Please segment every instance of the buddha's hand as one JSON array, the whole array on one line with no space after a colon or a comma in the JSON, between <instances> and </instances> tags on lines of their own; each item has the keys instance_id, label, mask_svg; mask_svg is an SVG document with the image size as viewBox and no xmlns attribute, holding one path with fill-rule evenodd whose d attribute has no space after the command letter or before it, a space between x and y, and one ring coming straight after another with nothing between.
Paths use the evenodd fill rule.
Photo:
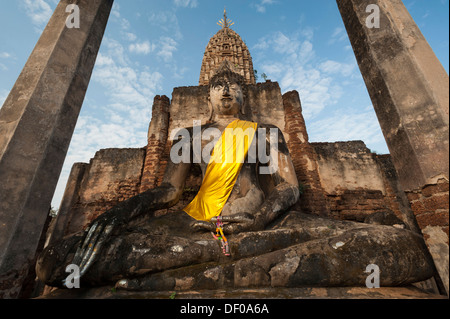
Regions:
<instances>
[{"instance_id":1,"label":"buddha's hand","mask_svg":"<svg viewBox=\"0 0 450 319\"><path fill-rule=\"evenodd\" d=\"M223 229L224 233L229 234L234 234L242 232L249 231L260 230L256 218L252 215L248 213L238 213L238 214L227 216L221 216L220 219L223 223ZM214 232L217 228L216 224L218 219L217 217L213 217L210 222L201 221L197 221L192 224L193 229L196 231L210 231Z\"/></svg>"},{"instance_id":2,"label":"buddha's hand","mask_svg":"<svg viewBox=\"0 0 450 319\"><path fill-rule=\"evenodd\" d=\"M87 228L73 259L72 264L79 266L79 272L81 278L97 258L100 251L105 242L107 242L116 226L120 224L123 224L124 220L119 211L113 209L106 212L93 221Z\"/></svg>"},{"instance_id":3,"label":"buddha's hand","mask_svg":"<svg viewBox=\"0 0 450 319\"><path fill-rule=\"evenodd\" d=\"M238 233L252 231L261 230L264 228L259 226L258 219L254 215L247 213L239 213L237 214L223 217L224 224L223 229L224 233L229 234L234 234Z\"/></svg>"},{"instance_id":4,"label":"buddha's hand","mask_svg":"<svg viewBox=\"0 0 450 319\"><path fill-rule=\"evenodd\" d=\"M204 232L209 231L214 232L216 229L216 225L211 222L201 221L195 221L191 223L191 229L195 232Z\"/></svg>"}]
</instances>

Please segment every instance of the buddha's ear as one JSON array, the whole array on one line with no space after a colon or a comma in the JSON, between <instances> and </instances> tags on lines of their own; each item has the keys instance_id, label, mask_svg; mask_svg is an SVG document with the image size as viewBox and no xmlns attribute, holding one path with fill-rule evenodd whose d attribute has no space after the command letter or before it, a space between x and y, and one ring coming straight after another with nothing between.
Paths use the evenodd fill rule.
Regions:
<instances>
[{"instance_id":1,"label":"buddha's ear","mask_svg":"<svg viewBox=\"0 0 450 319\"><path fill-rule=\"evenodd\" d=\"M211 101L209 94L207 99L208 101L209 115L209 119L207 120L211 123L214 117L214 112Z\"/></svg>"},{"instance_id":2,"label":"buddha's ear","mask_svg":"<svg viewBox=\"0 0 450 319\"><path fill-rule=\"evenodd\" d=\"M243 100L241 105L240 112L242 115L246 115L245 109L246 103L246 95L244 91L243 92Z\"/></svg>"},{"instance_id":3,"label":"buddha's ear","mask_svg":"<svg viewBox=\"0 0 450 319\"><path fill-rule=\"evenodd\" d=\"M246 115L245 108L246 104L245 103L245 98L244 98L241 106L241 110L240 111L242 115Z\"/></svg>"}]
</instances>

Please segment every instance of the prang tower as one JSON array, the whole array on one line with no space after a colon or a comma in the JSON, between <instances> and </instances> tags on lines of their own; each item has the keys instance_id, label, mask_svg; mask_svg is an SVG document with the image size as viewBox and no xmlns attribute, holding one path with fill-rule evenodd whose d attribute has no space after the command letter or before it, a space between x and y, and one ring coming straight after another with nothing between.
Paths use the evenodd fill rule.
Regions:
<instances>
[{"instance_id":1,"label":"prang tower","mask_svg":"<svg viewBox=\"0 0 450 319\"><path fill-rule=\"evenodd\" d=\"M224 14L224 18L217 23L222 27L210 40L205 51L201 68L199 85L208 85L212 74L221 64L225 60L229 61L244 78L247 84L256 84L252 60L251 56L246 44L236 32L230 28L235 23L227 18L227 14L225 9Z\"/></svg>"}]
</instances>

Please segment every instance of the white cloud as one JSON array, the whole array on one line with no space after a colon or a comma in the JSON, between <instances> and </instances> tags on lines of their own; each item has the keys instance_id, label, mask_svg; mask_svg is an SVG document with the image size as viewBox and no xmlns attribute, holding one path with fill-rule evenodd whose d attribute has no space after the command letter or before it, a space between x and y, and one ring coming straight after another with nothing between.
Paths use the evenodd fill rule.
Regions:
<instances>
[{"instance_id":1,"label":"white cloud","mask_svg":"<svg viewBox=\"0 0 450 319\"><path fill-rule=\"evenodd\" d=\"M123 46L116 40L109 38L104 38L105 48L99 55L92 78L94 82L99 83L108 93L108 98L109 104L103 107L105 116L117 119L117 114L122 113L125 122L135 129L142 129L146 131L150 120L151 104L156 91L161 89L161 81L163 77L159 72L153 72L146 67L140 67L131 62ZM141 50L145 51L147 46L145 44ZM141 143L145 143L144 139Z\"/></svg>"},{"instance_id":2,"label":"white cloud","mask_svg":"<svg viewBox=\"0 0 450 319\"><path fill-rule=\"evenodd\" d=\"M174 0L174 2L175 6L179 7L183 7L185 8L189 7L191 8L195 8L199 5L198 0Z\"/></svg>"},{"instance_id":3,"label":"white cloud","mask_svg":"<svg viewBox=\"0 0 450 319\"><path fill-rule=\"evenodd\" d=\"M22 0L22 3L25 9L27 14L35 25L40 27L47 23L52 15L53 11L50 5L46 1L42 0Z\"/></svg>"},{"instance_id":4,"label":"white cloud","mask_svg":"<svg viewBox=\"0 0 450 319\"><path fill-rule=\"evenodd\" d=\"M143 117L140 118L140 122L134 125L140 124L144 125L149 119L149 112L151 108L151 101L149 102L153 96L157 87L160 87L156 81L162 77L159 73L140 72L126 66L125 67L114 65L110 65L110 66L98 69L94 75L92 80L99 82L109 93L111 104L107 106L112 110L122 111L130 108L139 109L142 113ZM150 79L154 80L143 83L138 82L140 78Z\"/></svg>"},{"instance_id":5,"label":"white cloud","mask_svg":"<svg viewBox=\"0 0 450 319\"><path fill-rule=\"evenodd\" d=\"M177 51L177 42L173 39L169 37L164 36L160 38L159 49L157 55L162 58L165 62L168 62L172 60L174 51Z\"/></svg>"},{"instance_id":6,"label":"white cloud","mask_svg":"<svg viewBox=\"0 0 450 319\"><path fill-rule=\"evenodd\" d=\"M129 47L129 51L133 53L146 55L153 51L155 47L153 46L155 45L151 45L149 41L145 41L141 43L135 43L130 45Z\"/></svg>"},{"instance_id":7,"label":"white cloud","mask_svg":"<svg viewBox=\"0 0 450 319\"><path fill-rule=\"evenodd\" d=\"M158 11L160 12L150 14L148 17L148 20L152 27L160 29L166 34L175 39L178 40L182 39L183 37L177 16L176 16L175 12L171 11Z\"/></svg>"},{"instance_id":8,"label":"white cloud","mask_svg":"<svg viewBox=\"0 0 450 319\"><path fill-rule=\"evenodd\" d=\"M330 45L338 42L342 42L348 39L348 36L346 31L345 28L341 27L336 27L333 32L328 42Z\"/></svg>"},{"instance_id":9,"label":"white cloud","mask_svg":"<svg viewBox=\"0 0 450 319\"><path fill-rule=\"evenodd\" d=\"M117 40L106 37L103 40L102 50L98 55L90 86L95 86L105 93L107 100L106 105L95 105L95 101L87 99L77 123L59 182L52 202L53 206L58 207L73 163L78 162L88 162L100 149L109 148L138 148L146 145L148 126L151 119L151 108L156 91L161 90L161 83L163 76L158 72L152 71L147 67L141 67L132 62L127 54L128 50Z\"/></svg>"},{"instance_id":10,"label":"white cloud","mask_svg":"<svg viewBox=\"0 0 450 319\"><path fill-rule=\"evenodd\" d=\"M158 72L152 71L147 67L143 67L131 60L127 53L148 54L154 50L155 46L148 41L133 43L127 47L114 38L107 37L103 39L102 49L97 58L96 66L92 75L92 85L99 85L105 93L108 104L99 106L90 105L96 112L82 113L77 125L69 152L71 156L79 161L88 161L100 148L121 147L141 147L145 145L148 127L151 117L152 104L156 91L161 89L161 83L163 76ZM120 7L117 3L113 10L113 16L119 19L114 22L123 27L123 19L120 14ZM131 32L123 33L130 40L136 40L137 36ZM89 101L93 105L96 101Z\"/></svg>"},{"instance_id":11,"label":"white cloud","mask_svg":"<svg viewBox=\"0 0 450 319\"><path fill-rule=\"evenodd\" d=\"M269 41L268 37L264 37L260 39L259 40L253 47L254 51L261 51L257 53L261 53L266 50L269 49Z\"/></svg>"},{"instance_id":12,"label":"white cloud","mask_svg":"<svg viewBox=\"0 0 450 319\"><path fill-rule=\"evenodd\" d=\"M282 92L294 90L299 92L302 104L303 114L307 123L307 128L311 141L320 142L327 142L357 140L363 140L370 148L385 152L386 146L378 121L373 108L360 108L365 105L357 105L362 101L368 101L363 96L367 93L352 52L349 53L348 61L337 61L320 57L314 49L313 33L306 33L287 34L280 32L274 32L259 40L253 49L253 64L258 67L260 73L265 73L273 80L279 82ZM341 31L335 30L336 37ZM361 89L360 94L354 92Z\"/></svg>"},{"instance_id":13,"label":"white cloud","mask_svg":"<svg viewBox=\"0 0 450 319\"><path fill-rule=\"evenodd\" d=\"M261 73L264 72L271 78L279 82L283 91L297 90L300 94L302 99L303 114L307 120L313 119L317 116L326 108L335 104L342 96L344 91L342 87L357 75L357 67L355 62L351 63L341 62L330 60L321 61L320 57L317 57L313 44L313 31L306 33L302 32L292 35L287 35L281 32L274 32L260 39L254 47L254 52L257 58L253 63L261 65ZM261 60L258 64L257 60Z\"/></svg>"},{"instance_id":14,"label":"white cloud","mask_svg":"<svg viewBox=\"0 0 450 319\"><path fill-rule=\"evenodd\" d=\"M356 65L354 64L346 63L342 63L330 60L327 60L319 65L319 69L325 73L330 74L340 74L343 76L348 77L352 75L355 70Z\"/></svg>"},{"instance_id":15,"label":"white cloud","mask_svg":"<svg viewBox=\"0 0 450 319\"><path fill-rule=\"evenodd\" d=\"M122 17L120 13L120 5L116 2L115 2L112 7L110 16L112 21L118 22L122 30L128 30L130 27L130 23L127 19L123 18Z\"/></svg>"},{"instance_id":16,"label":"white cloud","mask_svg":"<svg viewBox=\"0 0 450 319\"><path fill-rule=\"evenodd\" d=\"M255 8L257 12L261 13L265 13L266 11L266 6L269 5L275 4L277 2L274 0L262 0L257 3L252 3L251 6Z\"/></svg>"},{"instance_id":17,"label":"white cloud","mask_svg":"<svg viewBox=\"0 0 450 319\"><path fill-rule=\"evenodd\" d=\"M266 8L262 5L258 4L255 4L256 10L261 13L265 13L266 12Z\"/></svg>"},{"instance_id":18,"label":"white cloud","mask_svg":"<svg viewBox=\"0 0 450 319\"><path fill-rule=\"evenodd\" d=\"M117 18L120 18L121 17L120 10L120 5L116 2L112 4L114 5L113 6L111 10L111 15Z\"/></svg>"},{"instance_id":19,"label":"white cloud","mask_svg":"<svg viewBox=\"0 0 450 319\"><path fill-rule=\"evenodd\" d=\"M363 110L363 112L353 114L354 110L349 111L351 112L336 111L330 116L326 118L312 122L308 127L308 131L312 142L335 142L340 141L363 140L366 144L372 148L379 148L379 151L385 151L386 148L383 135L377 118L372 106Z\"/></svg>"},{"instance_id":20,"label":"white cloud","mask_svg":"<svg viewBox=\"0 0 450 319\"><path fill-rule=\"evenodd\" d=\"M102 45L106 47L105 49L106 53L99 52L101 53L99 54L104 54L104 58L108 58L114 61L114 63L118 64L119 65L127 65L131 64L131 62L127 55L126 56L125 48L121 45L119 41L115 40L114 39L105 37L103 40Z\"/></svg>"},{"instance_id":21,"label":"white cloud","mask_svg":"<svg viewBox=\"0 0 450 319\"><path fill-rule=\"evenodd\" d=\"M0 58L5 59L13 57L10 55L12 54L10 54L6 52L0 52Z\"/></svg>"},{"instance_id":22,"label":"white cloud","mask_svg":"<svg viewBox=\"0 0 450 319\"><path fill-rule=\"evenodd\" d=\"M136 34L130 32L126 32L125 34L124 32L125 39L129 41L136 41L137 37Z\"/></svg>"},{"instance_id":23,"label":"white cloud","mask_svg":"<svg viewBox=\"0 0 450 319\"><path fill-rule=\"evenodd\" d=\"M306 119L313 118L323 110L327 105L331 105L338 96L332 96L340 93L336 86L333 90L333 81L331 77L320 70L313 62L316 57L312 42L308 39L302 40L295 36L290 36L286 35L281 32L275 32L260 40L255 47L258 51L256 55L261 55L263 61L259 63L262 67L261 73L264 72L271 78L279 82L283 91L297 90L302 97L303 113ZM265 57L272 53L276 53L270 59Z\"/></svg>"},{"instance_id":24,"label":"white cloud","mask_svg":"<svg viewBox=\"0 0 450 319\"><path fill-rule=\"evenodd\" d=\"M101 67L107 65L112 65L114 64L114 60L111 57L102 55L100 52L97 57L96 63L96 67Z\"/></svg>"},{"instance_id":25,"label":"white cloud","mask_svg":"<svg viewBox=\"0 0 450 319\"><path fill-rule=\"evenodd\" d=\"M158 72L153 72L147 67L141 67L129 58L128 52L139 54L149 54L155 50L155 45L147 41L132 43L127 48L117 40L110 37L105 37L97 61L92 77L93 82L100 84L108 94L108 105L100 107L107 121L112 125L105 124L101 125L95 121L104 122L103 117L93 119L94 126L84 125L93 135L98 137L96 144L105 147L133 147L137 145L130 142L140 135L135 133L141 131L146 133L150 119L152 102L155 92L161 88L162 75ZM114 8L114 16L120 19L115 22L122 26L123 22L120 13L120 7L117 3ZM117 123L122 116L122 133L112 133L111 131L117 129L112 124ZM134 33L126 32L127 39L138 39ZM106 142L113 136L113 144ZM139 144L146 143L145 137Z\"/></svg>"},{"instance_id":26,"label":"white cloud","mask_svg":"<svg viewBox=\"0 0 450 319\"><path fill-rule=\"evenodd\" d=\"M155 52L155 54L165 62L169 62L172 61L174 53L178 50L178 45L177 41L170 37L166 36L161 36L156 43L151 43L148 41L132 43L128 47L129 52L136 54L141 54L146 55ZM110 45L117 46L118 42ZM118 49L119 52L121 49ZM123 52L121 55L123 56Z\"/></svg>"}]
</instances>

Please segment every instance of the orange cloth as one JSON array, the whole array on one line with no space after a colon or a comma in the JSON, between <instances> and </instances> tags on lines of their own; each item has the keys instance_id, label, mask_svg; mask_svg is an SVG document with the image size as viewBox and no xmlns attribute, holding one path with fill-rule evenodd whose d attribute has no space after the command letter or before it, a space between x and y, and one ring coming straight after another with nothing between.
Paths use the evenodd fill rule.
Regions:
<instances>
[{"instance_id":1,"label":"orange cloth","mask_svg":"<svg viewBox=\"0 0 450 319\"><path fill-rule=\"evenodd\" d=\"M215 146L200 189L197 195L191 203L183 210L192 217L198 220L209 221L214 217L219 216L232 191L257 129L257 123L237 120L229 124L218 141Z\"/></svg>"}]
</instances>

